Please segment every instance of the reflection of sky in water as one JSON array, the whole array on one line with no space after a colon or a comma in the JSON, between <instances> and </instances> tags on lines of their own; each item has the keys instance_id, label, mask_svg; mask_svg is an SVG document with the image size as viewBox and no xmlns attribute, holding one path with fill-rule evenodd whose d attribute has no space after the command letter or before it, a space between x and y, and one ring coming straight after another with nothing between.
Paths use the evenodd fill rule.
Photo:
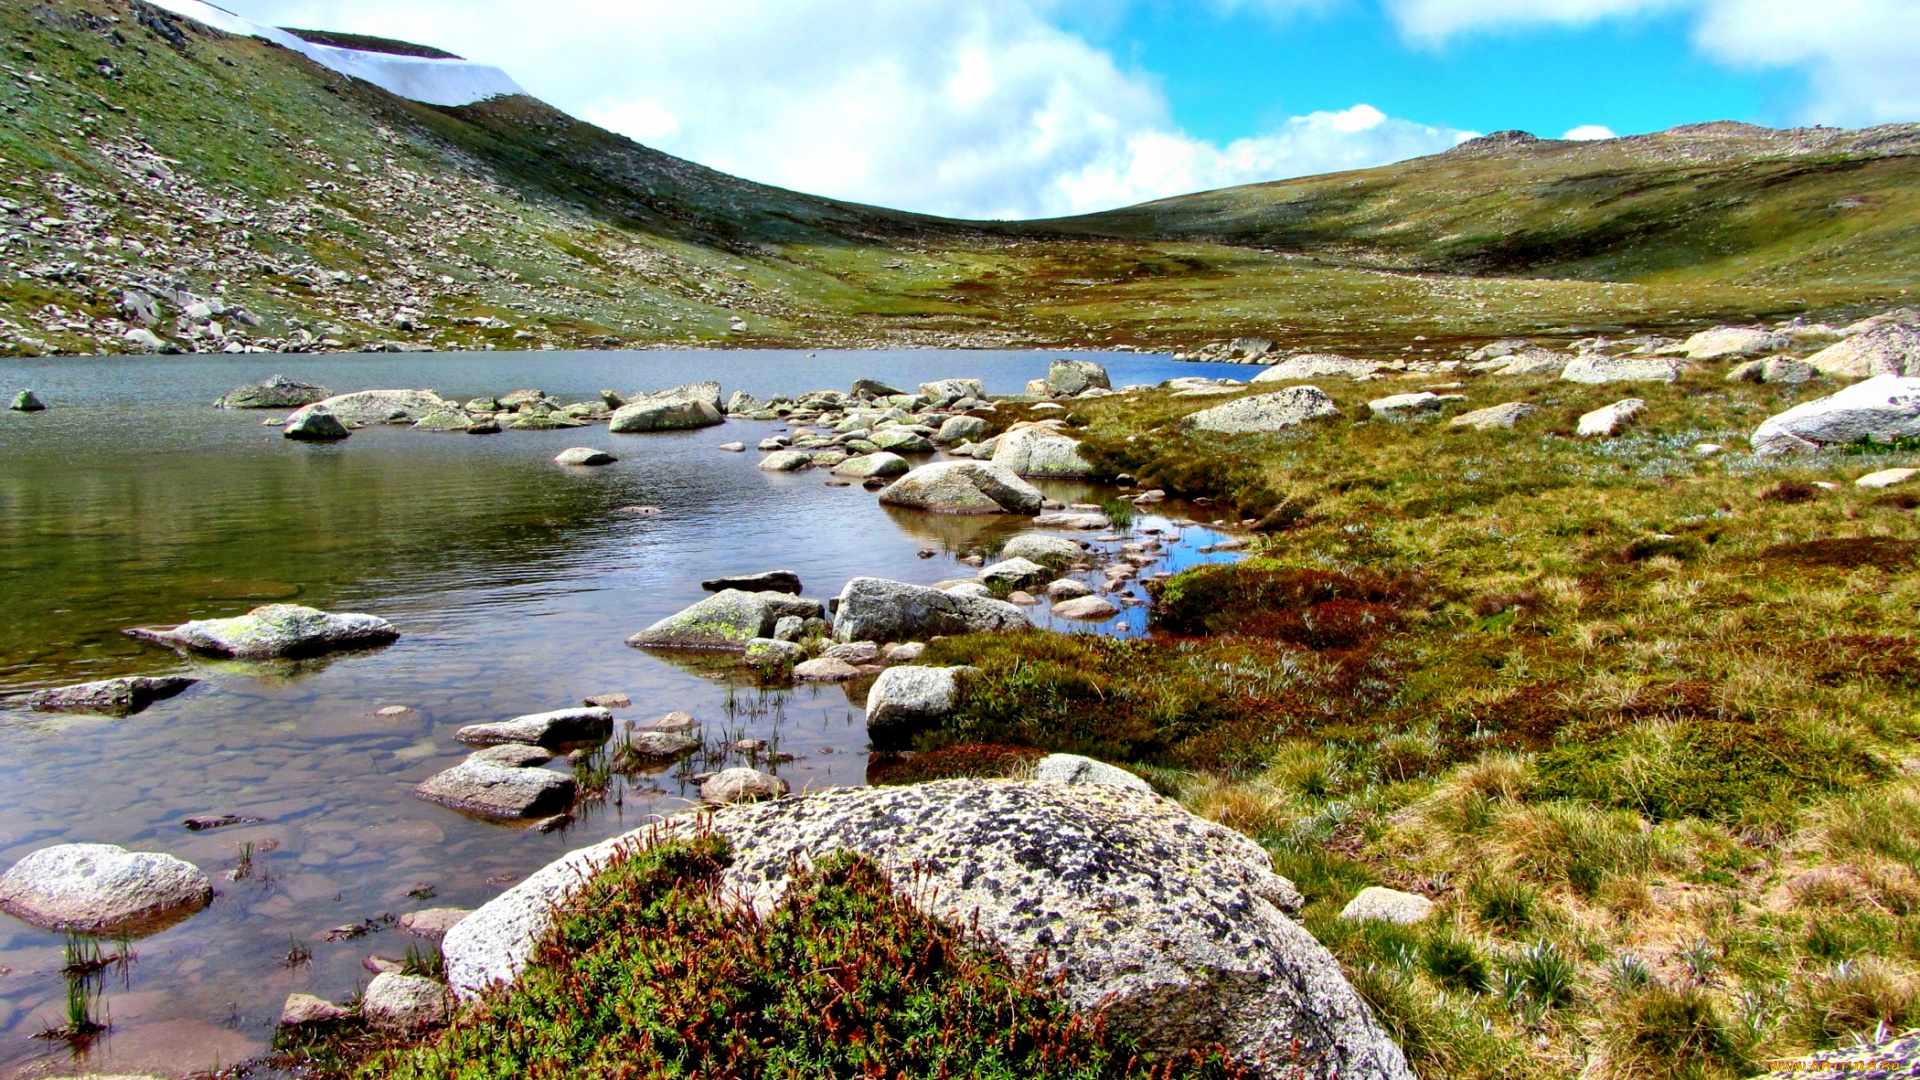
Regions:
<instances>
[{"instance_id":1,"label":"reflection of sky in water","mask_svg":"<svg viewBox=\"0 0 1920 1080\"><path fill-rule=\"evenodd\" d=\"M691 773L741 762L724 743L764 738L795 758L777 770L799 789L865 782L864 689L812 685L774 694L732 685L709 664L637 653L623 638L702 597L700 579L777 568L794 569L821 599L858 574L922 583L971 576L955 552L1023 529L1021 520L934 517L886 511L862 488L827 488L824 473L768 475L754 468L761 455L717 452L722 441L756 442L782 425L752 423L666 436L613 436L603 428L476 437L372 428L333 448L287 444L254 413L217 413L203 404L232 386L279 370L340 389L423 383L460 398L536 385L566 400L709 377L759 393L798 392L868 376L910 383L947 375L979 376L1004 393L1045 372L1047 354L828 354L812 359L796 354L622 354L328 358L266 357L0 362L0 386L32 386L55 406L41 417L0 416L0 677L0 693L122 674L191 670L205 681L180 697L124 720L0 711L0 867L51 843L90 841L172 852L215 875L220 894L208 912L135 945L138 961L104 996L114 1026L79 1071L180 1071L233 1063L261 1052L288 992L344 999L366 984L366 956L403 956L408 942L395 929L329 944L328 929L430 906L474 907L560 854L689 804ZM412 798L411 786L465 756L451 735L458 726L571 705L601 692L628 692L635 722L681 708L702 721L709 752L653 777L630 778L565 832L546 835L477 821ZM185 661L122 638L120 628L237 613L263 601L288 600L389 616L406 634L393 648L282 668ZM61 938L0 917L0 1072L43 1071L66 1051L25 1036L64 1021ZM1107 358L1118 383L1218 372L1149 357ZM624 460L604 470L563 470L548 459L572 445L607 447ZM263 823L194 834L180 826L186 816L228 813L264 818ZM1193 551L1218 534L1189 528L1159 571L1213 558ZM1042 485L1065 502L1101 494L1083 485ZM312 963L289 969L279 962L298 943L312 947ZM230 880L245 844L253 845L252 876ZM1145 609L1131 606L1118 619L1137 633ZM657 518L618 514L630 505L660 506ZM396 703L415 710L395 718L375 714ZM1172 526L1144 515L1135 528Z\"/></svg>"}]
</instances>

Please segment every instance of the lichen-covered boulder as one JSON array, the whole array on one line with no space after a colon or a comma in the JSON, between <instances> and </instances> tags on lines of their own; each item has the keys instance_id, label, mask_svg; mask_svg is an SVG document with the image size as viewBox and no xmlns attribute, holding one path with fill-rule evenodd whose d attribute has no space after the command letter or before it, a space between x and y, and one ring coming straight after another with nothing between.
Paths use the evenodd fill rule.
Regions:
<instances>
[{"instance_id":1,"label":"lichen-covered boulder","mask_svg":"<svg viewBox=\"0 0 1920 1080\"><path fill-rule=\"evenodd\" d=\"M956 595L938 589L867 577L857 577L847 583L837 601L834 635L840 642L869 641L880 643L928 640L932 636L1007 632L1031 626L1018 608L997 600Z\"/></svg>"},{"instance_id":2,"label":"lichen-covered boulder","mask_svg":"<svg viewBox=\"0 0 1920 1080\"><path fill-rule=\"evenodd\" d=\"M1617 382L1661 382L1672 383L1678 379L1684 368L1683 363L1676 359L1664 357L1617 357L1596 353L1578 355L1560 372L1563 380L1584 384L1595 385Z\"/></svg>"},{"instance_id":3,"label":"lichen-covered boulder","mask_svg":"<svg viewBox=\"0 0 1920 1080\"><path fill-rule=\"evenodd\" d=\"M992 463L1006 467L1021 477L1042 478L1081 478L1093 475L1096 469L1080 454L1081 445L1079 441L1046 427L1028 427L1008 432L1000 437L992 457Z\"/></svg>"},{"instance_id":4,"label":"lichen-covered boulder","mask_svg":"<svg viewBox=\"0 0 1920 1080\"><path fill-rule=\"evenodd\" d=\"M1682 350L1690 359L1709 360L1751 356L1788 347L1792 341L1787 335L1756 328L1728 327L1723 326L1693 334L1682 346Z\"/></svg>"},{"instance_id":5,"label":"lichen-covered boulder","mask_svg":"<svg viewBox=\"0 0 1920 1080\"><path fill-rule=\"evenodd\" d=\"M1920 376L1920 324L1890 323L1843 340L1809 357L1807 364L1821 373L1840 378L1861 379L1885 375Z\"/></svg>"},{"instance_id":6,"label":"lichen-covered boulder","mask_svg":"<svg viewBox=\"0 0 1920 1080\"><path fill-rule=\"evenodd\" d=\"M1250 381L1256 384L1294 381L1332 377L1358 377L1375 374L1382 369L1380 363L1331 354L1301 354L1289 358L1262 371Z\"/></svg>"},{"instance_id":7,"label":"lichen-covered boulder","mask_svg":"<svg viewBox=\"0 0 1920 1080\"><path fill-rule=\"evenodd\" d=\"M176 696L200 680L184 676L124 677L34 692L27 699L27 706L34 711L88 713L121 717L137 714L156 702Z\"/></svg>"},{"instance_id":8,"label":"lichen-covered boulder","mask_svg":"<svg viewBox=\"0 0 1920 1080\"><path fill-rule=\"evenodd\" d=\"M1183 423L1196 430L1227 434L1266 433L1287 430L1320 418L1340 415L1339 409L1323 391L1314 386L1296 386L1276 393L1246 397L1193 414Z\"/></svg>"},{"instance_id":9,"label":"lichen-covered boulder","mask_svg":"<svg viewBox=\"0 0 1920 1080\"><path fill-rule=\"evenodd\" d=\"M272 409L297 408L323 401L333 395L326 387L275 374L261 384L235 388L216 402L217 407L228 409Z\"/></svg>"},{"instance_id":10,"label":"lichen-covered boulder","mask_svg":"<svg viewBox=\"0 0 1920 1080\"><path fill-rule=\"evenodd\" d=\"M336 650L373 647L392 643L401 635L386 619L359 613L334 614L299 605L274 604L258 607L241 616L223 619L197 620L169 629L136 628L125 631L128 636L182 650L228 656L236 659L253 660L316 655Z\"/></svg>"},{"instance_id":11,"label":"lichen-covered boulder","mask_svg":"<svg viewBox=\"0 0 1920 1080\"><path fill-rule=\"evenodd\" d=\"M879 451L850 457L834 466L831 471L834 475L857 479L890 478L904 475L912 469L906 459L896 454L884 451Z\"/></svg>"},{"instance_id":12,"label":"lichen-covered boulder","mask_svg":"<svg viewBox=\"0 0 1920 1080\"><path fill-rule=\"evenodd\" d=\"M67 844L38 850L19 861L0 879L0 910L42 929L88 934L137 933L159 928L207 906L214 892L206 874L191 864L166 854L131 852L117 846L101 844Z\"/></svg>"},{"instance_id":13,"label":"lichen-covered boulder","mask_svg":"<svg viewBox=\"0 0 1920 1080\"><path fill-rule=\"evenodd\" d=\"M946 419L933 437L934 442L940 444L961 444L979 439L985 435L988 426L985 420L971 415L956 415Z\"/></svg>"},{"instance_id":14,"label":"lichen-covered boulder","mask_svg":"<svg viewBox=\"0 0 1920 1080\"><path fill-rule=\"evenodd\" d=\"M750 642L762 638L772 638L779 619L790 617L813 619L825 616L821 602L773 592L747 592L729 589L701 601L629 638L627 644L639 648L693 649L744 652Z\"/></svg>"},{"instance_id":15,"label":"lichen-covered boulder","mask_svg":"<svg viewBox=\"0 0 1920 1080\"><path fill-rule=\"evenodd\" d=\"M917 886L906 894L929 916L975 927L1013 956L1038 958L1080 1007L1105 1006L1109 1024L1157 1053L1224 1044L1259 1078L1412 1080L1405 1059L1343 976L1337 961L1287 914L1302 902L1294 886L1273 873L1269 856L1253 841L1146 792L1107 785L953 779L913 786L851 789L715 809L572 853L529 878L452 929L443 947L454 992L468 998L519 976L558 906L621 850L708 829L728 841L733 858L720 886L763 912L779 901L794 868L841 850L861 854Z\"/></svg>"},{"instance_id":16,"label":"lichen-covered boulder","mask_svg":"<svg viewBox=\"0 0 1920 1080\"><path fill-rule=\"evenodd\" d=\"M880 501L885 505L955 514L1038 513L1045 501L1042 493L1003 465L978 461L953 460L932 463L910 471L880 493Z\"/></svg>"},{"instance_id":17,"label":"lichen-covered boulder","mask_svg":"<svg viewBox=\"0 0 1920 1080\"><path fill-rule=\"evenodd\" d=\"M1065 538L1036 533L1027 533L1013 537L1002 547L1001 554L1004 559L1024 559L1046 566L1060 567L1070 564L1082 557L1084 550L1079 544Z\"/></svg>"},{"instance_id":18,"label":"lichen-covered boulder","mask_svg":"<svg viewBox=\"0 0 1920 1080\"><path fill-rule=\"evenodd\" d=\"M1059 359L1051 362L1046 382L1047 390L1053 395L1066 396L1076 395L1090 389L1111 389L1110 378L1105 368L1100 364L1087 360Z\"/></svg>"},{"instance_id":19,"label":"lichen-covered boulder","mask_svg":"<svg viewBox=\"0 0 1920 1080\"><path fill-rule=\"evenodd\" d=\"M1531 415L1538 410L1538 406L1522 402L1510 402L1462 414L1450 420L1450 427L1469 428L1483 431L1514 428L1519 421Z\"/></svg>"},{"instance_id":20,"label":"lichen-covered boulder","mask_svg":"<svg viewBox=\"0 0 1920 1080\"><path fill-rule=\"evenodd\" d=\"M957 401L970 398L984 398L985 394L984 384L980 380L965 378L955 378L935 381L921 384L918 389L920 394L935 405L945 405Z\"/></svg>"},{"instance_id":21,"label":"lichen-covered boulder","mask_svg":"<svg viewBox=\"0 0 1920 1080\"><path fill-rule=\"evenodd\" d=\"M614 433L644 433L699 429L724 423L724 416L715 404L700 398L672 398L665 400L647 400L626 405L613 412L608 429Z\"/></svg>"},{"instance_id":22,"label":"lichen-covered boulder","mask_svg":"<svg viewBox=\"0 0 1920 1080\"><path fill-rule=\"evenodd\" d=\"M297 424L311 411L322 409L330 412L344 424L355 426L386 424L412 424L433 413L460 410L459 403L443 399L432 390L368 390L333 396L308 405L295 412L289 419L289 425Z\"/></svg>"},{"instance_id":23,"label":"lichen-covered boulder","mask_svg":"<svg viewBox=\"0 0 1920 1080\"><path fill-rule=\"evenodd\" d=\"M1825 446L1849 444L1864 439L1890 443L1901 438L1920 437L1920 378L1882 375L1848 387L1832 395L1804 403L1764 421L1749 440L1756 453L1770 455L1809 451Z\"/></svg>"}]
</instances>

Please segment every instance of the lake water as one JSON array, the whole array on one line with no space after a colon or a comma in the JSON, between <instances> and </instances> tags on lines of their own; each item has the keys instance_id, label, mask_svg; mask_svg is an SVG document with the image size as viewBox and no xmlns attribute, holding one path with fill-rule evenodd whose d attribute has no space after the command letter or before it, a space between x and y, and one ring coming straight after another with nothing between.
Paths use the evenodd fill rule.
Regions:
<instances>
[{"instance_id":1,"label":"lake water","mask_svg":"<svg viewBox=\"0 0 1920 1080\"><path fill-rule=\"evenodd\" d=\"M1017 393L1059 353L909 352L548 353L314 357L245 356L0 360L0 390L35 389L53 408L38 416L0 412L0 869L52 843L100 842L179 855L214 875L220 895L206 912L133 945L136 961L109 975L101 1007L112 1028L83 1054L33 1035L67 1021L62 938L0 916L0 1076L198 1071L262 1054L289 992L344 1000L367 983L366 956L403 956L409 940L390 927L350 941L326 941L330 929L433 906L475 907L557 856L692 804L688 775L738 763L723 742L764 738L795 759L777 768L797 789L865 783L864 683L767 692L708 666L635 651L623 639L704 596L699 581L726 574L790 568L823 600L861 574L925 584L973 574L954 554L977 540L1019 532L1021 520L940 517L880 507L871 491L826 486L824 473L769 474L718 444L762 439L785 426L747 421L690 433L618 436L603 427L478 437L372 427L335 446L289 443L256 412L215 411L208 403L232 387L282 371L335 390L429 386L456 400L535 387L567 401L709 379L762 396L848 386L858 376L910 385L940 377L981 377L993 393ZM482 822L413 798L412 786L464 757L456 727L576 705L588 694L629 693L631 722L683 709L702 722L711 747L659 776L626 781L557 834ZM230 615L280 600L388 617L405 635L391 648L291 666L192 661L124 638L122 628ZM25 691L120 675L178 673L202 677L187 693L125 720L28 713L19 702ZM1193 375L1245 376L1245 369L1112 354L1101 357L1118 385ZM574 445L607 448L623 460L602 470L562 469L549 459ZM1194 550L1220 534L1186 528L1164 570L1212 559ZM262 823L194 834L181 821L201 814L243 814ZM1081 485L1041 485L1063 502L1108 494ZM1101 632L1140 632L1146 616L1137 606ZM661 507L658 517L620 515L634 504ZM310 963L285 965L294 948L312 949Z\"/></svg>"}]
</instances>

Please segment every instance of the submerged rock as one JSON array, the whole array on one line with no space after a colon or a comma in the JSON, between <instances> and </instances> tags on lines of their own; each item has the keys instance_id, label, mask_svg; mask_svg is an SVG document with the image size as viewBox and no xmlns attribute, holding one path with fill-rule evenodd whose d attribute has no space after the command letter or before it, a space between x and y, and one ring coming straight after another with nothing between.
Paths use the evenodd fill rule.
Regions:
<instances>
[{"instance_id":1,"label":"submerged rock","mask_svg":"<svg viewBox=\"0 0 1920 1080\"><path fill-rule=\"evenodd\" d=\"M398 926L403 932L426 940L437 941L443 939L446 933L472 912L468 909L446 907L430 909L403 914L398 921Z\"/></svg>"},{"instance_id":2,"label":"submerged rock","mask_svg":"<svg viewBox=\"0 0 1920 1080\"><path fill-rule=\"evenodd\" d=\"M118 846L99 844L67 844L38 850L19 861L0 880L0 910L42 929L74 933L105 934L143 930L168 923L206 907L214 894L208 876L191 864L166 854L130 852Z\"/></svg>"},{"instance_id":3,"label":"submerged rock","mask_svg":"<svg viewBox=\"0 0 1920 1080\"><path fill-rule=\"evenodd\" d=\"M1848 387L1832 395L1804 403L1764 421L1749 440L1756 453L1770 455L1812 450L1831 445L1844 445L1863 439L1885 442L1920 436L1920 378L1881 375Z\"/></svg>"},{"instance_id":4,"label":"submerged rock","mask_svg":"<svg viewBox=\"0 0 1920 1080\"><path fill-rule=\"evenodd\" d=\"M274 409L297 408L323 401L332 396L332 392L324 386L306 383L277 373L261 384L235 388L216 402L217 407L228 409Z\"/></svg>"},{"instance_id":5,"label":"submerged rock","mask_svg":"<svg viewBox=\"0 0 1920 1080\"><path fill-rule=\"evenodd\" d=\"M550 747L572 744L604 741L612 733L613 719L611 712L604 707L582 707L521 716L506 721L464 726L455 733L455 740L471 745L490 746L508 743Z\"/></svg>"},{"instance_id":6,"label":"submerged rock","mask_svg":"<svg viewBox=\"0 0 1920 1080\"><path fill-rule=\"evenodd\" d=\"M47 407L41 399L30 389L20 391L12 400L9 407L13 411L27 413L46 411Z\"/></svg>"},{"instance_id":7,"label":"submerged rock","mask_svg":"<svg viewBox=\"0 0 1920 1080\"><path fill-rule=\"evenodd\" d=\"M293 416L282 428L282 436L287 439L302 441L334 441L346 439L351 433L339 418L323 407L316 406Z\"/></svg>"},{"instance_id":8,"label":"submerged rock","mask_svg":"<svg viewBox=\"0 0 1920 1080\"><path fill-rule=\"evenodd\" d=\"M760 592L782 593L797 596L803 591L801 579L796 572L788 570L778 570L763 573L710 579L701 583L702 589L709 592L720 592L731 590L753 593Z\"/></svg>"},{"instance_id":9,"label":"submerged rock","mask_svg":"<svg viewBox=\"0 0 1920 1080\"><path fill-rule=\"evenodd\" d=\"M1184 425L1197 430L1228 434L1277 432L1299 426L1315 419L1340 415L1339 409L1324 392L1313 386L1297 386L1275 393L1243 398L1196 413L1186 418Z\"/></svg>"},{"instance_id":10,"label":"submerged rock","mask_svg":"<svg viewBox=\"0 0 1920 1080\"><path fill-rule=\"evenodd\" d=\"M845 586L837 601L834 634L839 642L870 641L880 643L926 640L933 636L1007 632L1031 627L1018 607L992 599L962 596L936 589L869 577L856 577Z\"/></svg>"},{"instance_id":11,"label":"submerged rock","mask_svg":"<svg viewBox=\"0 0 1920 1080\"><path fill-rule=\"evenodd\" d=\"M1272 872L1270 858L1255 842L1148 793L1100 784L975 780L950 780L902 787L848 789L714 810L571 853L479 910L450 933L444 945L449 979L464 998L518 977L557 906L624 849L709 828L728 841L733 858L720 884L763 912L779 899L795 864L844 849L873 859L888 871L924 886L903 892L929 916L977 928L1012 956L1037 956L1079 1008L1106 1005L1108 1023L1154 1053L1224 1044L1261 1080L1412 1080L1404 1058L1345 979L1335 958L1287 914L1302 903L1298 890Z\"/></svg>"},{"instance_id":12,"label":"submerged rock","mask_svg":"<svg viewBox=\"0 0 1920 1080\"><path fill-rule=\"evenodd\" d=\"M773 637L776 624L783 618L815 619L825 616L820 602L779 593L727 590L699 602L629 638L627 644L640 648L690 649L744 651L752 640Z\"/></svg>"},{"instance_id":13,"label":"submerged rock","mask_svg":"<svg viewBox=\"0 0 1920 1080\"><path fill-rule=\"evenodd\" d=\"M567 466L595 467L613 464L620 460L615 456L599 449L580 447L575 447L564 451L553 459L556 463Z\"/></svg>"},{"instance_id":14,"label":"submerged rock","mask_svg":"<svg viewBox=\"0 0 1920 1080\"><path fill-rule=\"evenodd\" d=\"M1046 499L1042 493L1003 465L977 461L953 460L924 465L907 473L880 494L882 504L952 514L1037 513Z\"/></svg>"},{"instance_id":15,"label":"submerged rock","mask_svg":"<svg viewBox=\"0 0 1920 1080\"><path fill-rule=\"evenodd\" d=\"M28 707L36 711L90 713L121 717L137 714L156 702L176 696L200 680L183 676L124 677L35 692L26 699Z\"/></svg>"},{"instance_id":16,"label":"submerged rock","mask_svg":"<svg viewBox=\"0 0 1920 1080\"><path fill-rule=\"evenodd\" d=\"M380 646L396 641L401 635L387 620L361 613L333 614L298 605L274 604L255 608L241 617L192 621L170 629L128 629L125 635L182 650L215 654L245 660L318 655L329 651Z\"/></svg>"},{"instance_id":17,"label":"submerged rock","mask_svg":"<svg viewBox=\"0 0 1920 1080\"><path fill-rule=\"evenodd\" d=\"M476 754L450 769L429 778L414 789L417 798L487 817L510 819L538 818L565 811L573 802L576 792L575 778L544 768L507 765Z\"/></svg>"}]
</instances>

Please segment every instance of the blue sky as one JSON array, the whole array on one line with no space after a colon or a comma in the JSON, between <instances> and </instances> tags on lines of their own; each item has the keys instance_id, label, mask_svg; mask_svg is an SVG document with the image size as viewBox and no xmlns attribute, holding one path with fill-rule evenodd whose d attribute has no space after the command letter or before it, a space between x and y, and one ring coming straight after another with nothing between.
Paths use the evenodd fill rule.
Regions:
<instances>
[{"instance_id":1,"label":"blue sky","mask_svg":"<svg viewBox=\"0 0 1920 1080\"><path fill-rule=\"evenodd\" d=\"M1035 217L1089 211L1202 189L1371 166L1443 150L1474 134L1519 127L1550 138L1591 125L1625 136L1706 120L1857 125L1920 120L1920 0L700 0L220 0L252 20L394 36L437 45L506 69L531 92L572 113L664 150L752 179L852 200L964 217Z\"/></svg>"}]
</instances>

